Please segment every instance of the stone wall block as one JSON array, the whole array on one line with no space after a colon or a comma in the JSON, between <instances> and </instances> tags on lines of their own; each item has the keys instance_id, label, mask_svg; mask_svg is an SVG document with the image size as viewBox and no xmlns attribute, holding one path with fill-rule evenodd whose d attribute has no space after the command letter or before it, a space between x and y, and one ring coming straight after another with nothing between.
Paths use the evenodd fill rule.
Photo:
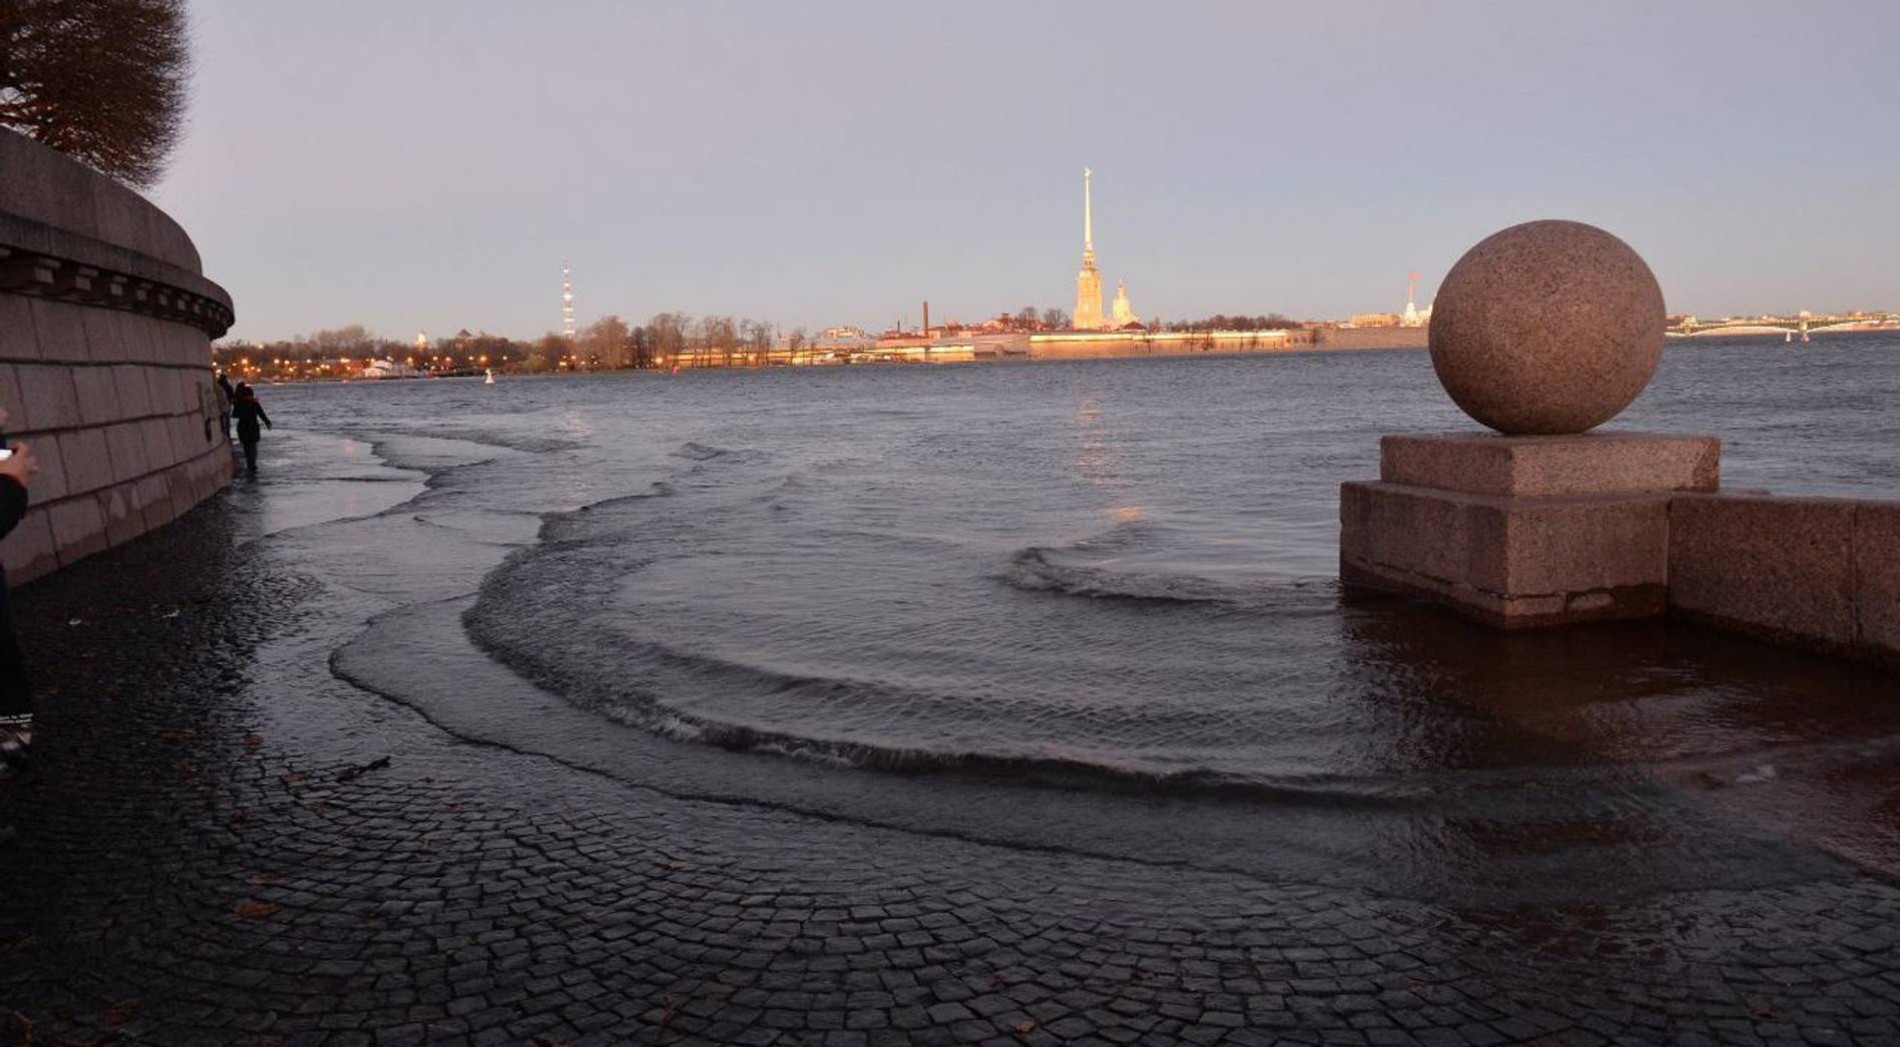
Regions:
<instances>
[{"instance_id":1,"label":"stone wall block","mask_svg":"<svg viewBox=\"0 0 1900 1047\"><path fill-rule=\"evenodd\" d=\"M33 478L30 489L31 503L44 504L66 496L70 491L70 485L67 477L60 445L62 436L53 434L35 434L30 439L33 451L40 465L40 472Z\"/></svg>"},{"instance_id":2,"label":"stone wall block","mask_svg":"<svg viewBox=\"0 0 1900 1047\"><path fill-rule=\"evenodd\" d=\"M96 238L156 257L158 253L150 219L153 208L134 192L117 185L101 185L94 194L94 207L97 218Z\"/></svg>"},{"instance_id":3,"label":"stone wall block","mask_svg":"<svg viewBox=\"0 0 1900 1047\"><path fill-rule=\"evenodd\" d=\"M216 402L210 377L192 372L175 370L180 386L175 395L173 411L177 413L203 414L207 409L208 405Z\"/></svg>"},{"instance_id":4,"label":"stone wall block","mask_svg":"<svg viewBox=\"0 0 1900 1047\"><path fill-rule=\"evenodd\" d=\"M98 500L92 497L77 497L52 504L48 510L52 533L61 566L69 565L86 556L103 550L108 547L104 518L100 511Z\"/></svg>"},{"instance_id":5,"label":"stone wall block","mask_svg":"<svg viewBox=\"0 0 1900 1047\"><path fill-rule=\"evenodd\" d=\"M198 349L208 345L202 332L192 327L185 327L180 323L172 323L171 328L175 332L171 346L171 361L182 367L205 367L209 361L199 358Z\"/></svg>"},{"instance_id":6,"label":"stone wall block","mask_svg":"<svg viewBox=\"0 0 1900 1047\"><path fill-rule=\"evenodd\" d=\"M0 293L0 360L38 360L41 356L31 308L31 299L24 296Z\"/></svg>"},{"instance_id":7,"label":"stone wall block","mask_svg":"<svg viewBox=\"0 0 1900 1047\"><path fill-rule=\"evenodd\" d=\"M45 162L46 147L10 131L0 137L0 170L7 173L7 210L35 221L64 228L98 239L98 219L94 203L99 184L104 178L84 169L74 161L67 160L62 164Z\"/></svg>"},{"instance_id":8,"label":"stone wall block","mask_svg":"<svg viewBox=\"0 0 1900 1047\"><path fill-rule=\"evenodd\" d=\"M1856 503L1846 500L1730 494L1676 496L1670 506L1669 602L1672 609L1741 630L1832 648L1845 648L1856 642L1854 549Z\"/></svg>"},{"instance_id":9,"label":"stone wall block","mask_svg":"<svg viewBox=\"0 0 1900 1047\"><path fill-rule=\"evenodd\" d=\"M143 478L134 485L132 498L135 511L140 515L144 530L152 530L171 522L175 517L175 511L166 477L161 473Z\"/></svg>"},{"instance_id":10,"label":"stone wall block","mask_svg":"<svg viewBox=\"0 0 1900 1047\"><path fill-rule=\"evenodd\" d=\"M123 416L120 407L117 387L112 368L99 366L73 367L72 372L81 424L90 426L106 424L120 420Z\"/></svg>"},{"instance_id":11,"label":"stone wall block","mask_svg":"<svg viewBox=\"0 0 1900 1047\"><path fill-rule=\"evenodd\" d=\"M106 427L105 431L112 465L113 482L120 483L138 478L151 471L152 467L139 423L122 423Z\"/></svg>"},{"instance_id":12,"label":"stone wall block","mask_svg":"<svg viewBox=\"0 0 1900 1047\"><path fill-rule=\"evenodd\" d=\"M1888 660L1900 658L1900 502L1863 502L1856 507L1854 532L1855 600L1859 643Z\"/></svg>"},{"instance_id":13,"label":"stone wall block","mask_svg":"<svg viewBox=\"0 0 1900 1047\"><path fill-rule=\"evenodd\" d=\"M166 359L163 328L174 326L159 320L127 312L112 314L118 325L123 357L126 362L155 364L171 362Z\"/></svg>"},{"instance_id":14,"label":"stone wall block","mask_svg":"<svg viewBox=\"0 0 1900 1047\"><path fill-rule=\"evenodd\" d=\"M108 489L96 495L102 516L105 521L108 543L114 546L121 545L143 534L144 523L142 515L136 511L131 496L137 485L133 484L123 484Z\"/></svg>"},{"instance_id":15,"label":"stone wall block","mask_svg":"<svg viewBox=\"0 0 1900 1047\"><path fill-rule=\"evenodd\" d=\"M212 363L209 338L204 332L194 328L178 325L178 329L183 333L181 364L195 368L209 368Z\"/></svg>"},{"instance_id":16,"label":"stone wall block","mask_svg":"<svg viewBox=\"0 0 1900 1047\"><path fill-rule=\"evenodd\" d=\"M174 450L167 421L159 418L147 418L137 423L141 442L145 448L150 470L165 469L187 455Z\"/></svg>"},{"instance_id":17,"label":"stone wall block","mask_svg":"<svg viewBox=\"0 0 1900 1047\"><path fill-rule=\"evenodd\" d=\"M1381 479L1393 483L1474 494L1529 496L1559 496L1716 490L1719 485L1720 441L1713 437L1635 433L1597 432L1571 436L1506 436L1476 433L1388 435L1381 438Z\"/></svg>"},{"instance_id":18,"label":"stone wall block","mask_svg":"<svg viewBox=\"0 0 1900 1047\"><path fill-rule=\"evenodd\" d=\"M1342 552L1371 564L1402 566L1409 572L1447 583L1467 578L1472 562L1473 504L1469 498L1447 497L1397 485L1371 485L1349 483L1342 485Z\"/></svg>"},{"instance_id":19,"label":"stone wall block","mask_svg":"<svg viewBox=\"0 0 1900 1047\"><path fill-rule=\"evenodd\" d=\"M178 380L177 411L181 414L196 416L209 413L215 420L218 400L214 386L209 376L186 371L173 371Z\"/></svg>"},{"instance_id":20,"label":"stone wall block","mask_svg":"<svg viewBox=\"0 0 1900 1047\"><path fill-rule=\"evenodd\" d=\"M25 401L20 389L18 376L12 364L0 363L0 407L6 411L7 419L1 428L8 432L23 432L27 424Z\"/></svg>"},{"instance_id":21,"label":"stone wall block","mask_svg":"<svg viewBox=\"0 0 1900 1047\"><path fill-rule=\"evenodd\" d=\"M194 457L210 449L215 441L222 439L214 432L210 441L206 440L203 422L197 415L178 415L171 420L171 444L175 453L182 459Z\"/></svg>"},{"instance_id":22,"label":"stone wall block","mask_svg":"<svg viewBox=\"0 0 1900 1047\"><path fill-rule=\"evenodd\" d=\"M158 415L170 415L180 413L182 409L178 388L180 372L176 369L163 367L143 367L151 402L151 413Z\"/></svg>"},{"instance_id":23,"label":"stone wall block","mask_svg":"<svg viewBox=\"0 0 1900 1047\"><path fill-rule=\"evenodd\" d=\"M130 419L147 417L156 414L148 374L160 369L137 365L118 365L111 368L117 392L122 417Z\"/></svg>"},{"instance_id":24,"label":"stone wall block","mask_svg":"<svg viewBox=\"0 0 1900 1047\"><path fill-rule=\"evenodd\" d=\"M1506 580L1500 591L1522 594L1557 594L1661 584L1667 575L1668 543L1668 498L1659 496L1543 500L1521 504L1507 514L1507 537L1504 542Z\"/></svg>"},{"instance_id":25,"label":"stone wall block","mask_svg":"<svg viewBox=\"0 0 1900 1047\"><path fill-rule=\"evenodd\" d=\"M80 425L80 412L74 377L75 369L62 365L46 363L36 364L23 363L15 365L14 370L24 408L24 420L13 422L16 431L41 431L74 427Z\"/></svg>"},{"instance_id":26,"label":"stone wall block","mask_svg":"<svg viewBox=\"0 0 1900 1047\"><path fill-rule=\"evenodd\" d=\"M95 363L106 364L124 362L131 358L129 348L126 342L124 319L128 314L108 309L86 308L80 311L88 349L88 359Z\"/></svg>"},{"instance_id":27,"label":"stone wall block","mask_svg":"<svg viewBox=\"0 0 1900 1047\"><path fill-rule=\"evenodd\" d=\"M58 566L57 550L48 512L44 509L32 509L0 546L0 563L4 563L10 585L17 586L49 572Z\"/></svg>"},{"instance_id":28,"label":"stone wall block","mask_svg":"<svg viewBox=\"0 0 1900 1047\"><path fill-rule=\"evenodd\" d=\"M58 441L66 478L68 495L100 490L113 482L113 471L105 429L89 428L69 431L60 434Z\"/></svg>"},{"instance_id":29,"label":"stone wall block","mask_svg":"<svg viewBox=\"0 0 1900 1047\"><path fill-rule=\"evenodd\" d=\"M186 463L181 463L159 475L164 482L171 506L170 510L173 518L182 517L199 503L192 495Z\"/></svg>"},{"instance_id":30,"label":"stone wall block","mask_svg":"<svg viewBox=\"0 0 1900 1047\"><path fill-rule=\"evenodd\" d=\"M41 358L49 361L86 362L91 359L85 333L84 315L88 310L82 306L40 298L31 298L29 304Z\"/></svg>"}]
</instances>

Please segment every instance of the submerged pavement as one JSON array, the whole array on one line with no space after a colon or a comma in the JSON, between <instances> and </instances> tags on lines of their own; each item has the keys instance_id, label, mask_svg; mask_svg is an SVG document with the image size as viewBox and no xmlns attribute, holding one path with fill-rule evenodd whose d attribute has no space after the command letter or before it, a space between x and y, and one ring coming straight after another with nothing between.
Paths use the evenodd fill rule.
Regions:
<instances>
[{"instance_id":1,"label":"submerged pavement","mask_svg":"<svg viewBox=\"0 0 1900 1047\"><path fill-rule=\"evenodd\" d=\"M1648 892L1589 904L1447 901L1205 867L1168 854L1103 856L1025 840L981 841L757 798L688 796L632 769L620 775L473 731L349 683L335 656L390 604L382 589L413 587L444 601L470 584L441 551L417 550L415 576L391 577L298 538L324 514L271 487L236 489L163 532L92 559L18 594L19 624L43 692L38 774L1 781L0 1042L58 1043L891 1044L930 1043L1844 1043L1900 1041L1900 887L1832 862L1761 885ZM336 478L371 529L412 520L419 478L370 470ZM707 753L744 772L772 757ZM888 788L879 774L849 771L868 793Z\"/></svg>"}]
</instances>

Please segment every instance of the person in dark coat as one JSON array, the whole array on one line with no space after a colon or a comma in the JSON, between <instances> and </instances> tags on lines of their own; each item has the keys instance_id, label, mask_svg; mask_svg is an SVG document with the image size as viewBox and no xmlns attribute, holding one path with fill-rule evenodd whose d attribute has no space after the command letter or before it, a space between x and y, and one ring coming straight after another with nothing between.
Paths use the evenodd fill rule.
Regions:
<instances>
[{"instance_id":1,"label":"person in dark coat","mask_svg":"<svg viewBox=\"0 0 1900 1047\"><path fill-rule=\"evenodd\" d=\"M243 448L247 465L247 474L255 476L256 471L257 447L261 436L259 425L260 421L265 428L272 428L271 422L248 383L239 382L234 392L232 408L233 416L236 421L239 440Z\"/></svg>"},{"instance_id":2,"label":"person in dark coat","mask_svg":"<svg viewBox=\"0 0 1900 1047\"><path fill-rule=\"evenodd\" d=\"M0 567L0 768L25 767L32 740L33 710L23 656L14 631L4 567ZM0 464L0 539L10 533L25 516L28 504L28 483L39 467L30 447L24 443L16 443L7 448L11 453ZM6 412L0 408L0 427L5 425Z\"/></svg>"}]
</instances>

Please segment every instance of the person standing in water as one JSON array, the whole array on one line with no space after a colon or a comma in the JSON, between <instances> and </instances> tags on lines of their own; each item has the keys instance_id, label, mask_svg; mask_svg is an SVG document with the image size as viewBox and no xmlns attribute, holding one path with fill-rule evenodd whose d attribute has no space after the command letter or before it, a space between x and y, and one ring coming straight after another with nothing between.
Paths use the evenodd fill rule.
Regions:
<instances>
[{"instance_id":1,"label":"person standing in water","mask_svg":"<svg viewBox=\"0 0 1900 1047\"><path fill-rule=\"evenodd\" d=\"M259 428L260 421L265 428L272 428L272 424L251 387L246 382L239 382L233 394L232 412L237 424L238 437L245 455L248 475L256 475L257 448L261 435Z\"/></svg>"}]
</instances>

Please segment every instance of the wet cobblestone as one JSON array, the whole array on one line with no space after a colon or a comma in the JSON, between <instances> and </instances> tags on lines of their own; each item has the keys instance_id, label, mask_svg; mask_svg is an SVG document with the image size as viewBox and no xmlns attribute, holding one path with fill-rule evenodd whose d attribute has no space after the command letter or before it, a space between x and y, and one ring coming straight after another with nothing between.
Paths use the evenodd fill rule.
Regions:
<instances>
[{"instance_id":1,"label":"wet cobblestone","mask_svg":"<svg viewBox=\"0 0 1900 1047\"><path fill-rule=\"evenodd\" d=\"M534 756L463 742L330 675L325 654L357 625L346 595L272 557L267 542L237 547L217 506L20 594L20 619L45 691L40 774L0 782L0 823L14 828L0 861L0 1042L186 1044L1082 1044L1876 1043L1900 1041L1900 889L1867 877L1668 895L1603 908L1478 910L1154 864L999 847L748 806L681 800Z\"/></svg>"}]
</instances>

